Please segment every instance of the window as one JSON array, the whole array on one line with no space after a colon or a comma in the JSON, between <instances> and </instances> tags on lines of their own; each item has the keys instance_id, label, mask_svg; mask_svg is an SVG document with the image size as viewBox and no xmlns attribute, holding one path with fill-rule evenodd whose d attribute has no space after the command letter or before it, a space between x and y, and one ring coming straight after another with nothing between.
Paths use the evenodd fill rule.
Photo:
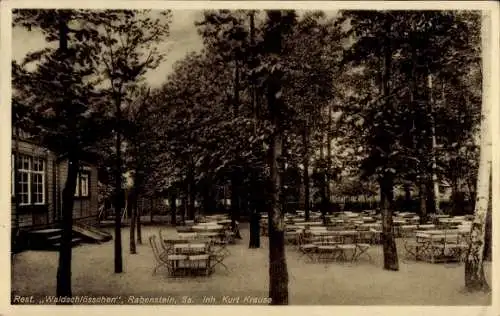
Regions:
<instances>
[{"instance_id":1,"label":"window","mask_svg":"<svg viewBox=\"0 0 500 316\"><path fill-rule=\"evenodd\" d=\"M45 203L45 161L40 158L20 155L19 184L19 199L20 205L28 205L33 204L40 205ZM13 164L12 171L13 185L11 189L13 193L15 193L14 175L14 162ZM11 160L14 160L13 156Z\"/></svg>"},{"instance_id":2,"label":"window","mask_svg":"<svg viewBox=\"0 0 500 316\"><path fill-rule=\"evenodd\" d=\"M88 197L89 195L89 173L87 172L82 172L78 174L75 192L75 197Z\"/></svg>"}]
</instances>

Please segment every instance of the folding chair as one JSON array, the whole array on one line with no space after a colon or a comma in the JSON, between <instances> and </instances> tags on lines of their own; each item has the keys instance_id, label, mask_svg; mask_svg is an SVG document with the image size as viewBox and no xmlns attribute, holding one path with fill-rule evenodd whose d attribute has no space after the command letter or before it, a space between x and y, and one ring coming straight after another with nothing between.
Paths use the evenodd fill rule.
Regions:
<instances>
[{"instance_id":1,"label":"folding chair","mask_svg":"<svg viewBox=\"0 0 500 316\"><path fill-rule=\"evenodd\" d=\"M309 234L305 233L304 234L301 240L301 244L297 247L300 253L298 259L300 259L304 256L305 256L310 259L310 263L311 262L315 261L314 255L317 251L317 247L319 247L314 243L321 241L321 239L317 237L313 237Z\"/></svg>"},{"instance_id":2,"label":"folding chair","mask_svg":"<svg viewBox=\"0 0 500 316\"><path fill-rule=\"evenodd\" d=\"M229 252L224 248L226 247L219 247L215 246L210 249L209 253L210 259L209 257L210 262L210 266L209 268L210 272L214 272L216 265L220 265L225 268L226 271L229 271L229 269L224 263L225 258L229 255Z\"/></svg>"},{"instance_id":3,"label":"folding chair","mask_svg":"<svg viewBox=\"0 0 500 316\"><path fill-rule=\"evenodd\" d=\"M357 243L355 244L356 248L354 254L353 253L352 261L358 260L360 256L365 255L368 257L370 262L372 261L372 259L371 255L367 252L371 247L371 245L367 243Z\"/></svg>"},{"instance_id":4,"label":"folding chair","mask_svg":"<svg viewBox=\"0 0 500 316\"><path fill-rule=\"evenodd\" d=\"M160 244L166 254L173 253L174 249L173 247L173 243L169 242L164 237L162 233L162 231L160 228L159 232Z\"/></svg>"},{"instance_id":5,"label":"folding chair","mask_svg":"<svg viewBox=\"0 0 500 316\"><path fill-rule=\"evenodd\" d=\"M198 271L202 268L204 269L205 275L208 275L210 271L210 255L208 254L198 254L196 255L192 255L188 256L188 260L190 268L190 270L194 270ZM203 266L200 265L203 264Z\"/></svg>"},{"instance_id":6,"label":"folding chair","mask_svg":"<svg viewBox=\"0 0 500 316\"><path fill-rule=\"evenodd\" d=\"M187 259L187 256L183 255L169 254L164 255L160 252L156 242L156 236L150 236L149 241L155 258L156 264L152 274L156 274L157 270L162 267L165 267L170 275L173 274L178 263L179 262Z\"/></svg>"},{"instance_id":7,"label":"folding chair","mask_svg":"<svg viewBox=\"0 0 500 316\"><path fill-rule=\"evenodd\" d=\"M353 261L356 255L356 253L357 249L356 244L340 244L336 246L339 251L339 258L341 258L345 260L347 260L346 253L348 250L352 251L351 262Z\"/></svg>"}]
</instances>

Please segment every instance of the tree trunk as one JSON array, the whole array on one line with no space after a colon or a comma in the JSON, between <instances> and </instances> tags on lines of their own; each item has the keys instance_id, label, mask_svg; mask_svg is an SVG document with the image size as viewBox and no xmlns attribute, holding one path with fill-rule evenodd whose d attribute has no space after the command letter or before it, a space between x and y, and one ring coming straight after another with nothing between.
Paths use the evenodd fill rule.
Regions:
<instances>
[{"instance_id":1,"label":"tree trunk","mask_svg":"<svg viewBox=\"0 0 500 316\"><path fill-rule=\"evenodd\" d=\"M249 248L260 248L260 216L257 209L253 209L251 214L250 223L250 231Z\"/></svg>"},{"instance_id":2,"label":"tree trunk","mask_svg":"<svg viewBox=\"0 0 500 316\"><path fill-rule=\"evenodd\" d=\"M250 221L250 233L249 244L249 248L260 248L260 214L256 204L255 206L255 203L252 207Z\"/></svg>"},{"instance_id":3,"label":"tree trunk","mask_svg":"<svg viewBox=\"0 0 500 316\"><path fill-rule=\"evenodd\" d=\"M68 161L68 172L65 186L63 190L62 223L62 233L59 254L59 263L57 273L57 286L56 295L60 297L72 297L71 282L72 242L73 228L73 205L79 167L79 162L76 153L70 153Z\"/></svg>"},{"instance_id":4,"label":"tree trunk","mask_svg":"<svg viewBox=\"0 0 500 316\"><path fill-rule=\"evenodd\" d=\"M492 259L492 203L491 199L490 199L488 207L487 218L486 216L485 233L485 237L484 256L484 260L489 261L493 260ZM491 188L490 186L490 196L492 195Z\"/></svg>"},{"instance_id":5,"label":"tree trunk","mask_svg":"<svg viewBox=\"0 0 500 316\"><path fill-rule=\"evenodd\" d=\"M260 201L262 201L261 196L261 187L257 183L257 172L253 171L250 174L250 198L249 196L250 204L250 229L249 248L260 248L260 208L262 207Z\"/></svg>"},{"instance_id":6,"label":"tree trunk","mask_svg":"<svg viewBox=\"0 0 500 316\"><path fill-rule=\"evenodd\" d=\"M116 157L115 180L115 223L114 256L114 267L115 273L119 273L123 272L122 251L121 228L121 213L123 200L122 179L122 172L121 145L121 132L120 127L121 123L121 103L120 96L117 96L116 107L117 130L116 139L116 144L115 148L117 157Z\"/></svg>"},{"instance_id":7,"label":"tree trunk","mask_svg":"<svg viewBox=\"0 0 500 316\"><path fill-rule=\"evenodd\" d=\"M404 185L405 199L406 205L408 210L410 206L412 201L411 192L411 185L407 183L407 184Z\"/></svg>"},{"instance_id":8,"label":"tree trunk","mask_svg":"<svg viewBox=\"0 0 500 316\"><path fill-rule=\"evenodd\" d=\"M129 197L128 205L130 209L130 221L131 219L130 228L130 236L129 240L130 248L130 254L136 254L136 241L135 237L136 229L136 213L137 215L136 206L136 189L134 186L131 190Z\"/></svg>"},{"instance_id":9,"label":"tree trunk","mask_svg":"<svg viewBox=\"0 0 500 316\"><path fill-rule=\"evenodd\" d=\"M464 201L462 197L462 195L459 189L458 183L458 179L454 176L451 181L451 190L452 210L452 215L461 215L464 213L463 210L463 205Z\"/></svg>"},{"instance_id":10,"label":"tree trunk","mask_svg":"<svg viewBox=\"0 0 500 316\"><path fill-rule=\"evenodd\" d=\"M330 191L331 172L332 156L332 152L331 154L332 148L331 144L332 140L332 126L331 128L332 122L332 105L328 103L328 118L327 139L327 143L326 164L326 168L325 172L326 174L326 178L325 193L327 201L327 205L330 205L330 198L331 200Z\"/></svg>"},{"instance_id":11,"label":"tree trunk","mask_svg":"<svg viewBox=\"0 0 500 316\"><path fill-rule=\"evenodd\" d=\"M486 230L487 214L488 216L489 188L490 184L489 175L491 168L490 162L484 162L482 161L479 167L478 181L475 208L475 215L471 230L471 242L467 254L465 265L465 285L468 291L481 291L479 290L489 291L490 289L485 277L483 265L485 248ZM483 152L481 156L487 156Z\"/></svg>"},{"instance_id":12,"label":"tree trunk","mask_svg":"<svg viewBox=\"0 0 500 316\"><path fill-rule=\"evenodd\" d=\"M309 168L309 135L308 131L309 127L307 122L303 134L304 149L303 164L304 168L303 172L304 190L304 204L305 220L309 222L310 214L310 191Z\"/></svg>"},{"instance_id":13,"label":"tree trunk","mask_svg":"<svg viewBox=\"0 0 500 316\"><path fill-rule=\"evenodd\" d=\"M231 223L232 231L235 232L235 238L242 239L242 238L239 232L236 228L237 227L236 222L240 220L240 207L241 191L240 193L242 178L241 170L238 166L231 172Z\"/></svg>"},{"instance_id":14,"label":"tree trunk","mask_svg":"<svg viewBox=\"0 0 500 316\"><path fill-rule=\"evenodd\" d=\"M194 220L195 214L195 197L196 195L195 190L194 175L193 164L190 164L189 167L188 171L187 184L187 214L188 220Z\"/></svg>"},{"instance_id":15,"label":"tree trunk","mask_svg":"<svg viewBox=\"0 0 500 316\"><path fill-rule=\"evenodd\" d=\"M204 214L208 214L212 213L216 206L214 202L213 192L213 188L211 182L211 180L205 182L202 189L203 195L203 210Z\"/></svg>"},{"instance_id":16,"label":"tree trunk","mask_svg":"<svg viewBox=\"0 0 500 316\"><path fill-rule=\"evenodd\" d=\"M284 227L284 215L280 207L280 187L281 189L279 170L279 160L282 154L281 141L281 135L275 135L272 137L271 148L271 198L268 219L269 217L269 295L273 305L288 305L288 276L286 259L285 254Z\"/></svg>"},{"instance_id":17,"label":"tree trunk","mask_svg":"<svg viewBox=\"0 0 500 316\"><path fill-rule=\"evenodd\" d=\"M182 224L185 224L186 217L187 205L187 199L188 201L187 195L184 195L182 199L182 209L181 218Z\"/></svg>"},{"instance_id":18,"label":"tree trunk","mask_svg":"<svg viewBox=\"0 0 500 316\"><path fill-rule=\"evenodd\" d=\"M137 237L137 243L141 245L142 243L142 232L141 221L142 207L140 211L137 207L137 202L136 204L136 212L137 210L136 217Z\"/></svg>"},{"instance_id":19,"label":"tree trunk","mask_svg":"<svg viewBox=\"0 0 500 316\"><path fill-rule=\"evenodd\" d=\"M486 231L486 226L490 196L492 152L492 137L489 120L490 120L489 106L482 106L481 135L479 167L476 190L476 197L474 213L474 218L471 230L471 240L467 254L465 264L465 285L467 290L471 291L490 290L489 286L486 279L483 266ZM490 47L489 42L491 35L489 31L490 18L483 12L482 27L481 34L482 32L483 49ZM483 58L483 69L490 69L491 67L489 58ZM488 101L487 89L485 89L482 96L483 100L482 104L485 105ZM485 76L482 86L487 87L491 84L489 76Z\"/></svg>"},{"instance_id":20,"label":"tree trunk","mask_svg":"<svg viewBox=\"0 0 500 316\"><path fill-rule=\"evenodd\" d=\"M392 210L393 206L393 175L389 174L384 170L379 181L380 186L381 200L382 226L382 238L384 262L384 269L394 271L399 270L397 251L394 237L393 228ZM392 68L392 57L393 53L391 36L392 32L392 17L387 13L384 25L385 33L383 55L383 73L382 82L383 96L390 96L390 84ZM391 153L391 144L387 135L386 131L382 131L381 138L382 142L381 146L386 153ZM391 100L387 97L386 104L387 110L393 110Z\"/></svg>"},{"instance_id":21,"label":"tree trunk","mask_svg":"<svg viewBox=\"0 0 500 316\"><path fill-rule=\"evenodd\" d=\"M427 191L426 189L427 187L424 180L422 178L419 182L419 190L420 210L420 215L419 213L420 219L420 224L424 224L426 223L428 219L427 210Z\"/></svg>"},{"instance_id":22,"label":"tree trunk","mask_svg":"<svg viewBox=\"0 0 500 316\"><path fill-rule=\"evenodd\" d=\"M392 208L393 206L393 181L390 175L385 175L380 181L381 200L382 222L382 241L383 247L384 269L388 270L397 271L399 270L397 250L393 230Z\"/></svg>"},{"instance_id":23,"label":"tree trunk","mask_svg":"<svg viewBox=\"0 0 500 316\"><path fill-rule=\"evenodd\" d=\"M427 179L426 180L426 186L427 186L426 190L427 194L427 214L432 214L430 213L436 214L437 212L436 207L436 203L434 189L434 182L431 177Z\"/></svg>"},{"instance_id":24,"label":"tree trunk","mask_svg":"<svg viewBox=\"0 0 500 316\"><path fill-rule=\"evenodd\" d=\"M236 228L236 221L239 221L240 209L240 190L241 180L242 173L239 166L234 166L231 175L231 224L232 230L236 233L235 237L241 239L239 232ZM240 72L238 60L234 60L235 65L234 90L234 116L236 119L239 115L240 99ZM236 163L240 160L236 157Z\"/></svg>"},{"instance_id":25,"label":"tree trunk","mask_svg":"<svg viewBox=\"0 0 500 316\"><path fill-rule=\"evenodd\" d=\"M434 105L433 94L433 90L432 75L429 71L428 76L428 86L429 104L429 108L431 120L430 134L431 138L431 168L432 192L432 204L433 208L432 209L434 213L441 213L440 208L439 182L437 174L437 166L436 155L437 146L436 142L435 121Z\"/></svg>"},{"instance_id":26,"label":"tree trunk","mask_svg":"<svg viewBox=\"0 0 500 316\"><path fill-rule=\"evenodd\" d=\"M288 274L285 252L284 225L285 227L283 211L280 208L281 187L280 170L283 163L282 158L282 140L283 134L278 114L280 104L277 98L281 93L281 78L275 78L276 74L271 74L271 79L268 88L268 106L273 114L273 121L275 130L271 137L270 144L270 190L269 225L269 295L272 305L288 305Z\"/></svg>"},{"instance_id":27,"label":"tree trunk","mask_svg":"<svg viewBox=\"0 0 500 316\"><path fill-rule=\"evenodd\" d=\"M176 219L177 211L177 207L176 203L177 199L177 195L175 191L175 189L170 195L170 203L171 221L171 225L175 227L177 224Z\"/></svg>"},{"instance_id":28,"label":"tree trunk","mask_svg":"<svg viewBox=\"0 0 500 316\"><path fill-rule=\"evenodd\" d=\"M154 208L153 202L153 198L149 198L150 210L150 223L153 223L153 206Z\"/></svg>"},{"instance_id":29,"label":"tree trunk","mask_svg":"<svg viewBox=\"0 0 500 316\"><path fill-rule=\"evenodd\" d=\"M59 257L56 281L57 282L56 295L59 297L72 297L72 291L71 287L72 279L71 267L72 259L73 211L74 197L79 167L79 160L76 148L69 148L68 161L68 171L65 186L63 190L62 213L62 233L59 252ZM68 31L67 18L62 12L59 17L59 47L61 60L64 61L67 55L68 47ZM76 125L72 116L68 121L70 128L70 132L74 132ZM66 89L70 88L63 82Z\"/></svg>"}]
</instances>

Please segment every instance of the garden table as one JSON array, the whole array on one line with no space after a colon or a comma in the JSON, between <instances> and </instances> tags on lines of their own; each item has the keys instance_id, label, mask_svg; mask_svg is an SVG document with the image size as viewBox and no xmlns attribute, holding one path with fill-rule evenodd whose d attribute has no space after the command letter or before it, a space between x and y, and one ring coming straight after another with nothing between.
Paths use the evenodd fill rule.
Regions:
<instances>
[{"instance_id":1,"label":"garden table","mask_svg":"<svg viewBox=\"0 0 500 316\"><path fill-rule=\"evenodd\" d=\"M420 225L416 225L418 226L418 230L432 230L436 228L436 225L432 224L424 224Z\"/></svg>"},{"instance_id":2,"label":"garden table","mask_svg":"<svg viewBox=\"0 0 500 316\"><path fill-rule=\"evenodd\" d=\"M339 240L343 243L345 244L347 243L346 240L350 239L351 243L355 243L360 233L361 232L359 232L355 230L341 230L337 231L333 230L335 231L329 231L328 237L329 236L336 236L340 238Z\"/></svg>"},{"instance_id":3,"label":"garden table","mask_svg":"<svg viewBox=\"0 0 500 316\"><path fill-rule=\"evenodd\" d=\"M197 237L197 233L195 232L178 232L178 236L180 239L191 240L195 239Z\"/></svg>"},{"instance_id":4,"label":"garden table","mask_svg":"<svg viewBox=\"0 0 500 316\"><path fill-rule=\"evenodd\" d=\"M299 224L306 226L323 226L323 222L302 222Z\"/></svg>"},{"instance_id":5,"label":"garden table","mask_svg":"<svg viewBox=\"0 0 500 316\"><path fill-rule=\"evenodd\" d=\"M215 231L219 231L223 229L225 227L221 225L215 225L209 224L211 225L205 224L200 224L192 227L192 231L193 230L197 232L204 231L210 231L214 232Z\"/></svg>"},{"instance_id":6,"label":"garden table","mask_svg":"<svg viewBox=\"0 0 500 316\"><path fill-rule=\"evenodd\" d=\"M424 256L428 257L433 264L436 260L457 259L459 260L463 250L467 248L467 243L466 239L468 234L466 232L458 230L429 230L425 231L417 231L416 238L416 242L420 245ZM415 255L418 259L418 254Z\"/></svg>"},{"instance_id":7,"label":"garden table","mask_svg":"<svg viewBox=\"0 0 500 316\"><path fill-rule=\"evenodd\" d=\"M443 214L434 214L432 217L439 219L442 218L449 218L450 216L451 215Z\"/></svg>"},{"instance_id":8,"label":"garden table","mask_svg":"<svg viewBox=\"0 0 500 316\"><path fill-rule=\"evenodd\" d=\"M209 231L205 232L198 232L197 235L198 237L203 238L216 238L221 237L221 234L218 232L212 232Z\"/></svg>"},{"instance_id":9,"label":"garden table","mask_svg":"<svg viewBox=\"0 0 500 316\"><path fill-rule=\"evenodd\" d=\"M381 228L381 224L379 223L365 223L361 225L360 226L360 227L369 228Z\"/></svg>"},{"instance_id":10,"label":"garden table","mask_svg":"<svg viewBox=\"0 0 500 316\"><path fill-rule=\"evenodd\" d=\"M334 235L330 233L333 231L323 230L312 230L308 232L310 233L309 234L313 236L328 236L328 235L332 236Z\"/></svg>"},{"instance_id":11,"label":"garden table","mask_svg":"<svg viewBox=\"0 0 500 316\"><path fill-rule=\"evenodd\" d=\"M327 229L327 227L325 226L311 226L309 229L309 230L314 231L326 231Z\"/></svg>"},{"instance_id":12,"label":"garden table","mask_svg":"<svg viewBox=\"0 0 500 316\"><path fill-rule=\"evenodd\" d=\"M397 219L393 219L393 224L404 225L402 224L407 224L407 220L406 219L398 218Z\"/></svg>"}]
</instances>

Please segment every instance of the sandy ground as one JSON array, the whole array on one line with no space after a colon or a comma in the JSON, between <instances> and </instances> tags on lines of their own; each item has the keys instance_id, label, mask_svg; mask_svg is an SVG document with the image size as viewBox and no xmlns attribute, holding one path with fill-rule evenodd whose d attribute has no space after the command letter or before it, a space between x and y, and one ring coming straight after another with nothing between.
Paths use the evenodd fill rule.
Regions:
<instances>
[{"instance_id":1,"label":"sandy ground","mask_svg":"<svg viewBox=\"0 0 500 316\"><path fill-rule=\"evenodd\" d=\"M287 260L289 275L289 304L298 305L320 304L326 305L491 305L491 294L479 293L466 293L463 289L464 264L434 264L400 260L400 270L396 272L382 270L382 246L373 246L369 252L373 258L372 262L362 258L356 263L307 263L291 246L287 246ZM240 297L239 303L244 303L245 296L268 297L268 245L267 238L261 238L261 249L248 249L248 229L244 227L242 231L242 239L238 244L229 246L231 254L224 262L229 268L229 272L219 269L212 276L189 278L167 278L163 269L153 276L154 258L148 242L148 237L153 234L158 234L159 227L144 227L143 234L144 245L138 245L138 254L130 255L128 243L129 233L128 227L123 229L123 245L124 273L118 274L113 273L113 241L98 245L84 244L73 249L73 295L108 296L121 296L126 302L129 296L144 297L174 297L179 303L184 295L191 297L194 303L201 303L204 296L214 296L217 303L223 303L223 296ZM27 251L16 255L12 268L12 295L37 296L55 295L58 252ZM485 263L487 277L491 280L491 263ZM400 257L404 251L400 240L397 241ZM174 229L170 229L169 234L175 235Z\"/></svg>"}]
</instances>

